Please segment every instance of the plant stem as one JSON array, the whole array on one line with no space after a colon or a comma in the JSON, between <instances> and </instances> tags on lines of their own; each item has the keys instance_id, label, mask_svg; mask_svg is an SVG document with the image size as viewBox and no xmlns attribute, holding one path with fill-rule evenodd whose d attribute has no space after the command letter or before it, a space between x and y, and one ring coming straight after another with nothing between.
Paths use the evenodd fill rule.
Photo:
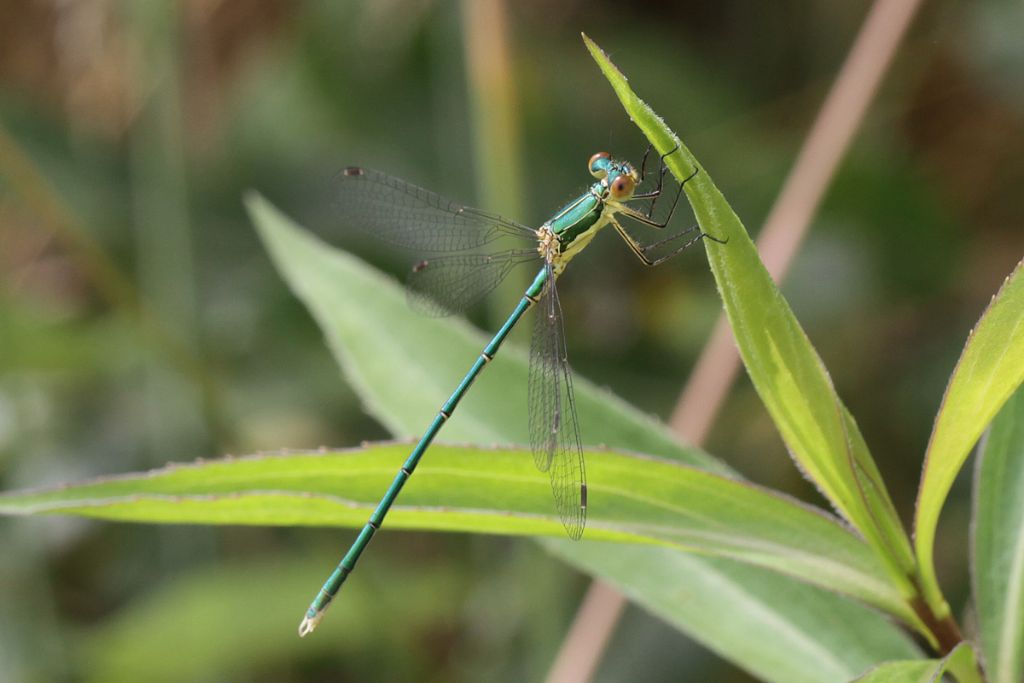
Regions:
<instances>
[{"instance_id":1,"label":"plant stem","mask_svg":"<svg viewBox=\"0 0 1024 683\"><path fill-rule=\"evenodd\" d=\"M910 606L935 637L939 645L939 654L946 657L963 639L958 625L952 615L948 614L944 617L938 617L920 594L911 599Z\"/></svg>"}]
</instances>

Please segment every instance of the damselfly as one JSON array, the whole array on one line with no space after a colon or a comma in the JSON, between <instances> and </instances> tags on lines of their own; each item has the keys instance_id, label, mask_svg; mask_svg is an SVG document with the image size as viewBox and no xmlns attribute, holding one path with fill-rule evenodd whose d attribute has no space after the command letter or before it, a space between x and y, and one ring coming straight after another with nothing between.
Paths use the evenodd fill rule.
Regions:
<instances>
[{"instance_id":1,"label":"damselfly","mask_svg":"<svg viewBox=\"0 0 1024 683\"><path fill-rule=\"evenodd\" d=\"M442 315L464 311L493 290L516 265L535 262L540 269L509 317L490 341L421 437L353 544L314 599L298 629L302 637L314 630L429 446L484 366L493 360L501 344L528 309L538 305L531 342L528 387L530 445L537 468L549 473L557 511L571 539L582 537L588 508L585 469L556 281L566 266L604 228L611 225L645 266L655 266L704 238L724 243L694 227L648 245L643 245L624 228L622 218L656 229L666 229L685 185L699 170L695 170L679 186L665 220L657 221L653 214L666 176L665 158L676 149L660 157L654 188L638 193L646 175L647 152L639 169L604 152L593 155L587 166L596 181L536 230L498 216L451 202L438 195L382 173L358 167L345 168L338 176L336 208L345 226L369 232L381 240L419 255L407 277L412 304L430 314ZM690 239L655 258L651 252L696 232ZM642 211L628 202L649 201Z\"/></svg>"}]
</instances>

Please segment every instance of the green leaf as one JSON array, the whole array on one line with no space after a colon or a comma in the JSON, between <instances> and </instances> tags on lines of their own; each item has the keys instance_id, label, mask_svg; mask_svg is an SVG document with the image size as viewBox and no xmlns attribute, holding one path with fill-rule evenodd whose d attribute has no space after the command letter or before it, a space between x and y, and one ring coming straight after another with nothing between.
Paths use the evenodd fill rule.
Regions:
<instances>
[{"instance_id":1,"label":"green leaf","mask_svg":"<svg viewBox=\"0 0 1024 683\"><path fill-rule=\"evenodd\" d=\"M394 280L347 254L327 248L318 238L301 230L260 197L253 195L246 200L249 211L279 271L319 324L348 382L356 389L370 413L397 437L419 437L488 341L461 318L428 318L409 310L405 293ZM458 419L445 424L444 438L476 443L529 444L526 405L526 353L506 345L500 351L502 362L489 365L457 408ZM575 392L582 430L588 443L653 454L721 473L730 473L730 468L699 450L679 444L663 424L634 410L610 392L580 379ZM629 420L615 417L628 412Z\"/></svg>"},{"instance_id":2,"label":"green leaf","mask_svg":"<svg viewBox=\"0 0 1024 683\"><path fill-rule=\"evenodd\" d=\"M635 546L623 553L622 546L605 543L577 543L549 538L542 543L559 557L618 586L629 599L684 632L702 645L739 665L759 679L790 683L830 682L847 680L881 660L917 655L889 625L879 621L875 612L857 603L841 600L821 589L766 572L754 577L749 567L725 561L709 561L703 557L651 546ZM895 650L910 652L906 655L885 655Z\"/></svg>"},{"instance_id":3,"label":"green leaf","mask_svg":"<svg viewBox=\"0 0 1024 683\"><path fill-rule=\"evenodd\" d=\"M905 619L912 617L868 548L830 516L762 488L664 460L591 449L586 453L591 500L587 539L664 545L730 558L782 572L837 592L848 594ZM408 455L410 443L368 445L351 451L259 456L168 467L138 475L122 476L28 493L0 494L0 513L71 514L125 521L174 523L285 525L335 525L361 528ZM395 528L562 536L564 529L554 512L547 475L536 471L529 449L485 449L436 445L389 514L387 526Z\"/></svg>"},{"instance_id":4,"label":"green leaf","mask_svg":"<svg viewBox=\"0 0 1024 683\"><path fill-rule=\"evenodd\" d=\"M933 683L940 680L944 666L941 660L913 660L907 661L889 662L879 665L864 675L855 679L856 683Z\"/></svg>"},{"instance_id":5,"label":"green leaf","mask_svg":"<svg viewBox=\"0 0 1024 683\"><path fill-rule=\"evenodd\" d=\"M933 558L936 527L942 506L956 476L979 437L999 410L1024 379L1024 267L1019 263L995 296L970 335L948 385L930 438L916 507L915 544L925 598L938 617L943 618L951 612L937 583Z\"/></svg>"},{"instance_id":6,"label":"green leaf","mask_svg":"<svg viewBox=\"0 0 1024 683\"><path fill-rule=\"evenodd\" d=\"M978 673L973 650L967 643L961 643L942 659L886 662L872 669L856 679L853 683L938 683L946 673L954 675L959 683L981 683L981 678Z\"/></svg>"},{"instance_id":7,"label":"green leaf","mask_svg":"<svg viewBox=\"0 0 1024 683\"><path fill-rule=\"evenodd\" d=\"M982 656L990 683L1018 683L1024 679L1024 389L1018 389L1013 397L999 412L981 446L975 479L972 543L972 572L974 601Z\"/></svg>"},{"instance_id":8,"label":"green leaf","mask_svg":"<svg viewBox=\"0 0 1024 683\"><path fill-rule=\"evenodd\" d=\"M809 476L843 516L861 532L890 569L891 577L907 598L915 594L907 577L913 574L915 565L911 547L880 475L852 417L838 397L826 369L760 259L756 249L740 221L704 169L659 116L631 90L624 76L596 44L584 35L585 43L632 119L661 154L679 148L665 160L677 179L687 178L697 168L701 171L684 186L702 231L729 242L725 244L704 240L714 275L742 357L754 385L801 470Z\"/></svg>"},{"instance_id":9,"label":"green leaf","mask_svg":"<svg viewBox=\"0 0 1024 683\"><path fill-rule=\"evenodd\" d=\"M890 622L836 596L808 589L781 575L722 559L685 555L671 549L621 545L616 552L593 562L573 558L586 552L587 543L576 543L567 551L570 562L612 581L623 590L667 591L685 585L722 586L701 599L710 609L699 614L680 602L685 591L675 590L675 600L664 602L673 613L673 622L730 659L772 681L833 681L837 678L819 673L843 666L847 679L878 660L915 657L917 648ZM404 293L396 283L352 257L330 249L296 227L261 199L249 200L250 211L281 272L318 321L347 377L373 412L398 435L415 435L427 424L486 342L486 338L460 320L424 318L408 311ZM527 359L516 347L505 347L479 378L445 427L444 438L482 443L528 443L526 403ZM583 379L573 379L585 441L654 454L723 473L729 468L697 450L680 446L664 426ZM767 613L773 616L754 644L735 624L739 621L764 624ZM664 582L673 557L682 558L670 584ZM611 576L623 564L629 564L628 575ZM855 612L860 616L843 621L833 616Z\"/></svg>"}]
</instances>

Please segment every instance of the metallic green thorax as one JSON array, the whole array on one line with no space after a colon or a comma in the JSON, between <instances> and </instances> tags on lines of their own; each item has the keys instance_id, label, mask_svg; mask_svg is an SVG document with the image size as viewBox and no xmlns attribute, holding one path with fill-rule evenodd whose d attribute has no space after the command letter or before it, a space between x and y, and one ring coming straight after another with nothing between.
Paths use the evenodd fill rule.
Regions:
<instances>
[{"instance_id":1,"label":"metallic green thorax","mask_svg":"<svg viewBox=\"0 0 1024 683\"><path fill-rule=\"evenodd\" d=\"M600 180L589 187L587 191L564 206L538 230L541 255L553 262L556 275L561 273L567 263L586 246L601 229L610 224L615 211L620 207L619 202L629 199L638 180L637 173L631 164L610 159L606 156L595 155L590 164L590 170ZM558 247L557 252L545 248L545 229L557 238ZM626 193L616 193L616 181L621 177L627 178L630 182Z\"/></svg>"},{"instance_id":2,"label":"metallic green thorax","mask_svg":"<svg viewBox=\"0 0 1024 683\"><path fill-rule=\"evenodd\" d=\"M595 225L600 218L603 208L603 199L595 192L599 187L598 183L587 192L562 208L547 224L562 243L562 251L577 238Z\"/></svg>"}]
</instances>

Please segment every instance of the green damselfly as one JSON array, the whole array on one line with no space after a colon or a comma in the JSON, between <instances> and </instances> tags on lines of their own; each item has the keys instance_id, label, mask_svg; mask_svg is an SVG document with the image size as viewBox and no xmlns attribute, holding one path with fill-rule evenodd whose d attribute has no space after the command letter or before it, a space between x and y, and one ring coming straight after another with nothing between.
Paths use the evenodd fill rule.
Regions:
<instances>
[{"instance_id":1,"label":"green damselfly","mask_svg":"<svg viewBox=\"0 0 1024 683\"><path fill-rule=\"evenodd\" d=\"M517 265L533 262L540 268L516 307L485 348L421 437L355 541L310 605L298 631L303 636L312 632L377 530L417 464L484 366L493 360L501 344L528 309L538 305L531 342L528 387L529 436L536 467L549 473L557 510L570 538L579 539L586 523L587 499L585 469L556 281L566 266L604 227L613 226L644 265L655 266L704 238L723 242L694 227L644 246L625 229L621 217L659 230L667 227L686 182L697 174L697 169L681 183L665 219L659 222L653 216L666 174L665 158L678 148L660 157L655 186L647 192L637 192L646 179L648 148L639 169L604 152L592 155L587 168L597 180L539 228L532 229L499 216L453 203L431 192L382 173L358 167L347 167L337 177L336 210L345 226L363 230L384 241L419 255L408 276L411 304L429 314L444 315L466 310L493 290ZM696 232L689 240L654 258L650 252ZM626 203L646 200L650 202L643 211Z\"/></svg>"}]
</instances>

